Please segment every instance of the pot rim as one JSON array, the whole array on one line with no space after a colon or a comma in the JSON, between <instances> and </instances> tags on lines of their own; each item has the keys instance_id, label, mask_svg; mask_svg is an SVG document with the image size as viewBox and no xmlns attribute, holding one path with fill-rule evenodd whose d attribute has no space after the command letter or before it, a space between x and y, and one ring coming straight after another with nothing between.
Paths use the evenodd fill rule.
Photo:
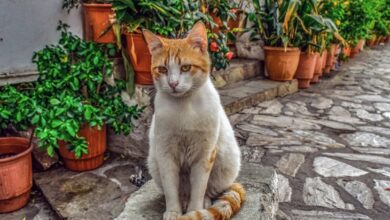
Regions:
<instances>
[{"instance_id":1,"label":"pot rim","mask_svg":"<svg viewBox=\"0 0 390 220\"><path fill-rule=\"evenodd\" d=\"M30 146L20 153L19 153L14 156L6 158L0 159L0 163L3 163L15 160L17 160L22 157L30 153L32 153L31 152L33 148L33 144L30 145ZM15 140L15 139L19 140L23 140L27 141L27 145L29 143L29 139L28 138L20 137L0 137L0 141L3 140L6 142L8 140ZM0 143L0 147L2 146Z\"/></svg>"},{"instance_id":2,"label":"pot rim","mask_svg":"<svg viewBox=\"0 0 390 220\"><path fill-rule=\"evenodd\" d=\"M268 46L264 46L264 50L268 50L283 51L290 52L290 51L292 52L299 51L301 50L297 47L278 47Z\"/></svg>"},{"instance_id":3,"label":"pot rim","mask_svg":"<svg viewBox=\"0 0 390 220\"><path fill-rule=\"evenodd\" d=\"M84 7L91 8L103 8L112 7L112 4L110 3L82 3L83 8Z\"/></svg>"}]
</instances>

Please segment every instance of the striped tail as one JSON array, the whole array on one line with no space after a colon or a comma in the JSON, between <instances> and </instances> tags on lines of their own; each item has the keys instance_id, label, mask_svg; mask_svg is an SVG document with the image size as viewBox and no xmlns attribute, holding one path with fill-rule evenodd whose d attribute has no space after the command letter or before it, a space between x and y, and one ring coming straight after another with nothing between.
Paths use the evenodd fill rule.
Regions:
<instances>
[{"instance_id":1,"label":"striped tail","mask_svg":"<svg viewBox=\"0 0 390 220\"><path fill-rule=\"evenodd\" d=\"M227 220L232 218L240 209L245 199L245 190L243 186L238 183L234 183L230 188L214 201L212 206L206 209L195 211L189 212L184 215L179 217L178 220Z\"/></svg>"}]
</instances>

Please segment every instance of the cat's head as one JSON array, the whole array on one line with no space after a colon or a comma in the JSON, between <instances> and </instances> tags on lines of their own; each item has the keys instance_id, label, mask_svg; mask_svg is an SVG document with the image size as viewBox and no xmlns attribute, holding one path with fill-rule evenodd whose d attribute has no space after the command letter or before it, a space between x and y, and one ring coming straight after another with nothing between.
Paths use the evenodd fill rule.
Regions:
<instances>
[{"instance_id":1,"label":"cat's head","mask_svg":"<svg viewBox=\"0 0 390 220\"><path fill-rule=\"evenodd\" d=\"M209 76L210 68L210 60L208 52L207 31L205 25L201 22L197 22L189 33L187 37L183 39L169 39L158 36L147 30L143 31L144 37L148 45L149 50L152 56L151 72L154 80L155 87L160 91L175 97L182 97L196 90L202 85L204 84Z\"/></svg>"}]
</instances>

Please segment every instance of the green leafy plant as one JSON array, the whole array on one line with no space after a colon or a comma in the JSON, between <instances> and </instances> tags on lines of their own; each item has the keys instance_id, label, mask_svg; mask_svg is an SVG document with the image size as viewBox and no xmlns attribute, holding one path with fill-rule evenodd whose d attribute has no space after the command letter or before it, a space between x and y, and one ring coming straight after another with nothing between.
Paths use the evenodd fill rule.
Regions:
<instances>
[{"instance_id":1,"label":"green leafy plant","mask_svg":"<svg viewBox=\"0 0 390 220\"><path fill-rule=\"evenodd\" d=\"M114 49L114 45L102 45L92 42L85 41L67 31L63 24L60 28L61 36L58 45L50 45L39 51L34 53L33 61L37 66L39 76L30 95L37 105L30 123L36 128L35 133L39 140L39 146L46 149L48 154L52 155L60 140L69 143L70 150L78 157L88 152L86 140L77 134L81 126L86 125L100 128L104 123L108 125L116 132L129 133L133 126L132 120L140 116L142 109L137 106L128 106L121 100L121 93L125 87L125 82L116 80L114 85L107 84L103 79L112 75L112 64L108 57L108 53Z\"/></svg>"},{"instance_id":2,"label":"green leafy plant","mask_svg":"<svg viewBox=\"0 0 390 220\"><path fill-rule=\"evenodd\" d=\"M63 0L62 8L67 10L68 12L69 13L72 9L77 8L79 7L81 3L109 3L112 1L110 0Z\"/></svg>"},{"instance_id":3,"label":"green leafy plant","mask_svg":"<svg viewBox=\"0 0 390 220\"><path fill-rule=\"evenodd\" d=\"M248 19L254 23L254 27L253 37L260 36L264 41L266 46L285 47L293 47L297 46L296 38L298 25L300 24L297 12L301 4L301 0L287 0L283 1L273 0L265 0L263 4L261 0L253 0L254 12L248 14Z\"/></svg>"}]
</instances>

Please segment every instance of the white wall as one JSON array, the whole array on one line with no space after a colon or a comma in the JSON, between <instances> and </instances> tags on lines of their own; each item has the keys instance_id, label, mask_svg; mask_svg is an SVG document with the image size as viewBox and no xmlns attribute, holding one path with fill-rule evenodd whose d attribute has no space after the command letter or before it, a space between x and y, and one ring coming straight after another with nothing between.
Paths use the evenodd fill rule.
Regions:
<instances>
[{"instance_id":1,"label":"white wall","mask_svg":"<svg viewBox=\"0 0 390 220\"><path fill-rule=\"evenodd\" d=\"M5 74L14 77L20 73L25 72L32 72L35 68L31 61L33 52L38 50L49 44L53 44L58 41L59 33L55 30L60 19L71 26L71 31L76 34L82 35L82 29L81 10L72 10L69 14L61 8L62 4L62 0L0 0L0 81L5 80Z\"/></svg>"}]
</instances>

